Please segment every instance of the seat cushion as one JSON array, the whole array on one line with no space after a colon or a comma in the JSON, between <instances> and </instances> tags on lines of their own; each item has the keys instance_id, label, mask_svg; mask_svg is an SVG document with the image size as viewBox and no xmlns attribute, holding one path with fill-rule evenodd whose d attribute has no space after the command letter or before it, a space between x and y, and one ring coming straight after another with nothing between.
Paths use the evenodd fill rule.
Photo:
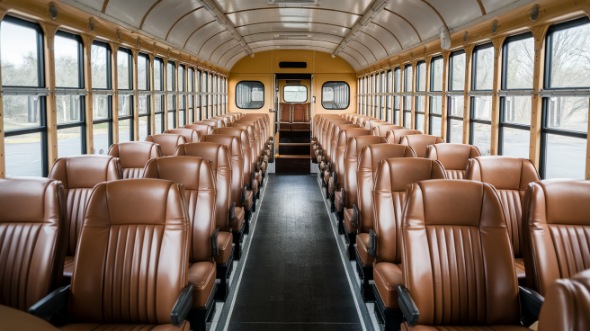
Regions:
<instances>
[{"instance_id":1,"label":"seat cushion","mask_svg":"<svg viewBox=\"0 0 590 331\"><path fill-rule=\"evenodd\" d=\"M189 266L188 279L189 284L194 285L193 300L193 308L203 308L205 307L215 285L216 273L216 267L214 262L199 262L198 263L194 263Z\"/></svg>"},{"instance_id":2,"label":"seat cushion","mask_svg":"<svg viewBox=\"0 0 590 331\"><path fill-rule=\"evenodd\" d=\"M397 285L402 285L402 274L401 265L385 262L381 262L374 265L373 273L375 285L380 296L386 308L399 308L397 297Z\"/></svg>"},{"instance_id":3,"label":"seat cushion","mask_svg":"<svg viewBox=\"0 0 590 331\"><path fill-rule=\"evenodd\" d=\"M233 237L231 232L223 231L219 231L217 236L217 240L218 254L215 259L216 263L221 265L225 265L228 261L231 255L232 251L232 241Z\"/></svg>"},{"instance_id":4,"label":"seat cushion","mask_svg":"<svg viewBox=\"0 0 590 331\"><path fill-rule=\"evenodd\" d=\"M356 250L359 258L358 262L364 267L372 266L374 258L368 255L368 250L370 238L369 233L359 233L356 237Z\"/></svg>"},{"instance_id":5,"label":"seat cushion","mask_svg":"<svg viewBox=\"0 0 590 331\"><path fill-rule=\"evenodd\" d=\"M179 327L169 324L155 325L121 324L103 324L105 325L91 323L77 324L73 324L67 325L62 327L61 330L74 331L123 331L127 330L132 331L177 331L179 330L186 331L190 330L190 325L188 321L184 321Z\"/></svg>"}]
</instances>

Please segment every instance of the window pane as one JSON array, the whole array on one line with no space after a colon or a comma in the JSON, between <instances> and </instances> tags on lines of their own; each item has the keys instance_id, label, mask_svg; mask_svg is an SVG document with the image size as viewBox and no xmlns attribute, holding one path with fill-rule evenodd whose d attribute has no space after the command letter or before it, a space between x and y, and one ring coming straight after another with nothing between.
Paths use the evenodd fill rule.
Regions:
<instances>
[{"instance_id":1,"label":"window pane","mask_svg":"<svg viewBox=\"0 0 590 331\"><path fill-rule=\"evenodd\" d=\"M185 71L185 67L182 65L181 64L178 68L178 91L184 92L185 90L186 92L186 84Z\"/></svg>"},{"instance_id":2,"label":"window pane","mask_svg":"<svg viewBox=\"0 0 590 331\"><path fill-rule=\"evenodd\" d=\"M179 126L182 126L186 125L186 111L179 111Z\"/></svg>"},{"instance_id":3,"label":"window pane","mask_svg":"<svg viewBox=\"0 0 590 331\"><path fill-rule=\"evenodd\" d=\"M526 125L530 125L531 121L531 100L532 100L530 96L507 96L502 98L503 106L503 123L509 123Z\"/></svg>"},{"instance_id":4,"label":"window pane","mask_svg":"<svg viewBox=\"0 0 590 331\"><path fill-rule=\"evenodd\" d=\"M413 69L411 65L407 65L404 69L404 92L411 92L412 90L412 77Z\"/></svg>"},{"instance_id":5,"label":"window pane","mask_svg":"<svg viewBox=\"0 0 590 331\"><path fill-rule=\"evenodd\" d=\"M464 96L460 95L462 96L450 96L448 102L448 112L449 112L448 116L464 117Z\"/></svg>"},{"instance_id":6,"label":"window pane","mask_svg":"<svg viewBox=\"0 0 590 331\"><path fill-rule=\"evenodd\" d=\"M443 61L442 57L435 57L431 62L431 91L442 91L443 69Z\"/></svg>"},{"instance_id":7,"label":"window pane","mask_svg":"<svg viewBox=\"0 0 590 331\"><path fill-rule=\"evenodd\" d=\"M175 94L171 94L169 93L166 98L167 100L167 110L170 111L175 111L176 107L176 96Z\"/></svg>"},{"instance_id":8,"label":"window pane","mask_svg":"<svg viewBox=\"0 0 590 331\"><path fill-rule=\"evenodd\" d=\"M507 72L507 77L505 77L505 89L532 89L533 85L534 52L534 41L532 37L529 38L511 41L506 44L505 51L507 69L503 72Z\"/></svg>"},{"instance_id":9,"label":"window pane","mask_svg":"<svg viewBox=\"0 0 590 331\"><path fill-rule=\"evenodd\" d=\"M472 144L479 148L482 155L490 155L491 151L490 152L491 144L491 125L478 123L473 123L472 140Z\"/></svg>"},{"instance_id":10,"label":"window pane","mask_svg":"<svg viewBox=\"0 0 590 331\"><path fill-rule=\"evenodd\" d=\"M415 111L419 113L424 113L425 111L425 106L426 96L424 95L419 95L415 97Z\"/></svg>"},{"instance_id":11,"label":"window pane","mask_svg":"<svg viewBox=\"0 0 590 331\"><path fill-rule=\"evenodd\" d=\"M421 62L417 64L417 78L416 87L417 91L425 91L426 89L426 66L425 62Z\"/></svg>"},{"instance_id":12,"label":"window pane","mask_svg":"<svg viewBox=\"0 0 590 331\"><path fill-rule=\"evenodd\" d=\"M416 114L416 124L415 129L424 132L425 120L424 122L425 116L424 114Z\"/></svg>"},{"instance_id":13,"label":"window pane","mask_svg":"<svg viewBox=\"0 0 590 331\"><path fill-rule=\"evenodd\" d=\"M109 110L110 107L111 97L107 95L93 94L93 119L95 120L106 119L111 118Z\"/></svg>"},{"instance_id":14,"label":"window pane","mask_svg":"<svg viewBox=\"0 0 590 331\"><path fill-rule=\"evenodd\" d=\"M410 129L411 127L411 113L409 112L404 112L403 117L404 117L404 121L403 125L406 129Z\"/></svg>"},{"instance_id":15,"label":"window pane","mask_svg":"<svg viewBox=\"0 0 590 331\"><path fill-rule=\"evenodd\" d=\"M348 84L344 82L328 82L323 84L322 89L322 107L326 109L343 109L348 108L350 101L350 88Z\"/></svg>"},{"instance_id":16,"label":"window pane","mask_svg":"<svg viewBox=\"0 0 590 331\"><path fill-rule=\"evenodd\" d=\"M175 76L175 66L174 62L168 62L167 67L167 81L166 90L169 91L174 91L176 90L175 81L176 81Z\"/></svg>"},{"instance_id":17,"label":"window pane","mask_svg":"<svg viewBox=\"0 0 590 331\"><path fill-rule=\"evenodd\" d=\"M110 75L108 63L109 63L109 53L106 45L98 44L93 44L91 48L92 86L93 89L106 89L110 88Z\"/></svg>"},{"instance_id":18,"label":"window pane","mask_svg":"<svg viewBox=\"0 0 590 331\"><path fill-rule=\"evenodd\" d=\"M149 88L149 60L148 56L140 54L138 57L138 89L141 90L148 90Z\"/></svg>"},{"instance_id":19,"label":"window pane","mask_svg":"<svg viewBox=\"0 0 590 331\"><path fill-rule=\"evenodd\" d=\"M9 137L5 137L5 145L6 177L24 176L42 176L43 169L42 160L43 151L42 150L42 133L33 133Z\"/></svg>"},{"instance_id":20,"label":"window pane","mask_svg":"<svg viewBox=\"0 0 590 331\"><path fill-rule=\"evenodd\" d=\"M403 107L404 111L411 111L411 103L412 97L408 95L403 97L404 98Z\"/></svg>"},{"instance_id":21,"label":"window pane","mask_svg":"<svg viewBox=\"0 0 590 331\"><path fill-rule=\"evenodd\" d=\"M93 125L94 151L95 154L106 155L108 151L109 145L110 147L109 137L111 133L109 128L111 128L110 123L102 123Z\"/></svg>"},{"instance_id":22,"label":"window pane","mask_svg":"<svg viewBox=\"0 0 590 331\"><path fill-rule=\"evenodd\" d=\"M163 112L163 95L159 94L155 94L154 97L154 111L155 113L159 113Z\"/></svg>"},{"instance_id":23,"label":"window pane","mask_svg":"<svg viewBox=\"0 0 590 331\"><path fill-rule=\"evenodd\" d=\"M82 121L81 114L81 96L77 95L56 95L57 117L57 121L58 125L71 123L78 122Z\"/></svg>"},{"instance_id":24,"label":"window pane","mask_svg":"<svg viewBox=\"0 0 590 331\"><path fill-rule=\"evenodd\" d=\"M305 86L295 86L291 85L289 86L284 86L283 91L283 98L285 102L306 102L308 97L307 92L307 87Z\"/></svg>"},{"instance_id":25,"label":"window pane","mask_svg":"<svg viewBox=\"0 0 590 331\"><path fill-rule=\"evenodd\" d=\"M164 131L163 126L163 117L162 113L158 113L156 114L155 115L155 133L158 134L163 132Z\"/></svg>"},{"instance_id":26,"label":"window pane","mask_svg":"<svg viewBox=\"0 0 590 331\"><path fill-rule=\"evenodd\" d=\"M574 26L549 33L548 44L550 63L550 75L549 88L576 87L590 87L590 49L587 47L590 42L590 23L585 23L580 25Z\"/></svg>"},{"instance_id":27,"label":"window pane","mask_svg":"<svg viewBox=\"0 0 590 331\"><path fill-rule=\"evenodd\" d=\"M163 91L162 70L163 63L161 59L156 58L154 61L154 90Z\"/></svg>"},{"instance_id":28,"label":"window pane","mask_svg":"<svg viewBox=\"0 0 590 331\"><path fill-rule=\"evenodd\" d=\"M168 129L176 128L175 113L173 112L168 112L168 126L167 124Z\"/></svg>"},{"instance_id":29,"label":"window pane","mask_svg":"<svg viewBox=\"0 0 590 331\"><path fill-rule=\"evenodd\" d=\"M120 120L119 123L119 142L124 142L131 141L132 139L131 134L132 136L132 120L130 119L128 120Z\"/></svg>"},{"instance_id":30,"label":"window pane","mask_svg":"<svg viewBox=\"0 0 590 331\"><path fill-rule=\"evenodd\" d=\"M430 125L429 130L430 128L430 134L436 136L441 136L442 132L441 133L442 123L442 119L439 117L433 116L431 117L430 118Z\"/></svg>"},{"instance_id":31,"label":"window pane","mask_svg":"<svg viewBox=\"0 0 590 331\"><path fill-rule=\"evenodd\" d=\"M11 131L30 128L44 125L41 118L41 113L40 113L42 98L37 96L17 95L4 95L3 98L4 122L4 127L5 131Z\"/></svg>"},{"instance_id":32,"label":"window pane","mask_svg":"<svg viewBox=\"0 0 590 331\"><path fill-rule=\"evenodd\" d=\"M491 90L493 86L493 79L494 57L494 48L490 46L485 46L482 48L477 48L474 54L474 68L475 72L474 87L475 90Z\"/></svg>"},{"instance_id":33,"label":"window pane","mask_svg":"<svg viewBox=\"0 0 590 331\"><path fill-rule=\"evenodd\" d=\"M43 82L39 82L39 74L42 69L42 59L38 58L39 51L38 44L39 33L34 28L7 21L2 21L1 26L0 42L2 81L2 85L7 86L22 86L39 87L43 86Z\"/></svg>"},{"instance_id":34,"label":"window pane","mask_svg":"<svg viewBox=\"0 0 590 331\"><path fill-rule=\"evenodd\" d=\"M545 178L568 178L585 179L585 164L587 140L584 139L548 134L546 136L546 151L547 155L546 159Z\"/></svg>"},{"instance_id":35,"label":"window pane","mask_svg":"<svg viewBox=\"0 0 590 331\"><path fill-rule=\"evenodd\" d=\"M59 129L57 132L58 144L58 157L62 157L82 154L82 127L76 127L72 128Z\"/></svg>"},{"instance_id":36,"label":"window pane","mask_svg":"<svg viewBox=\"0 0 590 331\"><path fill-rule=\"evenodd\" d=\"M149 134L149 121L150 117L148 116L141 116L143 117L139 117L139 141L144 141Z\"/></svg>"},{"instance_id":37,"label":"window pane","mask_svg":"<svg viewBox=\"0 0 590 331\"><path fill-rule=\"evenodd\" d=\"M394 71L394 92L398 93L401 92L400 84L401 84L400 78L401 76L401 69L399 68L395 68Z\"/></svg>"},{"instance_id":38,"label":"window pane","mask_svg":"<svg viewBox=\"0 0 590 331\"><path fill-rule=\"evenodd\" d=\"M437 95L435 96L431 96L430 99L430 113L432 114L436 114L441 115L442 113L442 97L441 95Z\"/></svg>"},{"instance_id":39,"label":"window pane","mask_svg":"<svg viewBox=\"0 0 590 331\"><path fill-rule=\"evenodd\" d=\"M551 97L547 99L547 110L546 127L556 129L576 131L587 133L588 117L588 97Z\"/></svg>"},{"instance_id":40,"label":"window pane","mask_svg":"<svg viewBox=\"0 0 590 331\"><path fill-rule=\"evenodd\" d=\"M462 143L463 141L463 121L452 119L451 120L450 118L448 127L449 133L449 142L452 143Z\"/></svg>"},{"instance_id":41,"label":"window pane","mask_svg":"<svg viewBox=\"0 0 590 331\"><path fill-rule=\"evenodd\" d=\"M464 52L453 54L450 58L450 76L449 83L450 85L449 90L458 91L463 91L465 87L465 76L466 56Z\"/></svg>"},{"instance_id":42,"label":"window pane","mask_svg":"<svg viewBox=\"0 0 590 331\"><path fill-rule=\"evenodd\" d=\"M524 158L529 158L530 137L530 133L528 130L524 130L509 128L502 128L502 134L503 138L502 145L502 155L514 156Z\"/></svg>"},{"instance_id":43,"label":"window pane","mask_svg":"<svg viewBox=\"0 0 590 331\"><path fill-rule=\"evenodd\" d=\"M195 92L195 88L194 81L195 77L194 74L194 70L193 68L189 68L188 73L188 91L191 92Z\"/></svg>"},{"instance_id":44,"label":"window pane","mask_svg":"<svg viewBox=\"0 0 590 331\"><path fill-rule=\"evenodd\" d=\"M55 45L54 49L55 59L55 82L57 87L61 87L78 88L82 86L80 73L81 63L79 55L80 47L80 42L73 38L57 34L55 37Z\"/></svg>"},{"instance_id":45,"label":"window pane","mask_svg":"<svg viewBox=\"0 0 590 331\"><path fill-rule=\"evenodd\" d=\"M131 55L126 51L119 50L117 54L117 73L118 89L132 89L131 77L132 77L130 70L131 66Z\"/></svg>"},{"instance_id":46,"label":"window pane","mask_svg":"<svg viewBox=\"0 0 590 331\"><path fill-rule=\"evenodd\" d=\"M253 81L242 81L237 84L236 89L236 107L243 109L259 109L263 107L264 103L264 87L261 82ZM203 98L204 102L202 103L206 106L207 105L206 98ZM202 77L205 82L207 74Z\"/></svg>"},{"instance_id":47,"label":"window pane","mask_svg":"<svg viewBox=\"0 0 590 331\"><path fill-rule=\"evenodd\" d=\"M131 116L133 115L133 111L132 96L130 95L126 95L120 94L118 97L118 114L120 117Z\"/></svg>"},{"instance_id":48,"label":"window pane","mask_svg":"<svg viewBox=\"0 0 590 331\"><path fill-rule=\"evenodd\" d=\"M492 96L477 96L472 98L473 116L474 119L484 120L491 121L492 100Z\"/></svg>"},{"instance_id":49,"label":"window pane","mask_svg":"<svg viewBox=\"0 0 590 331\"><path fill-rule=\"evenodd\" d=\"M149 95L141 94L138 97L138 107L139 115L143 115L151 113L150 112L150 102L149 104L150 97Z\"/></svg>"}]
</instances>

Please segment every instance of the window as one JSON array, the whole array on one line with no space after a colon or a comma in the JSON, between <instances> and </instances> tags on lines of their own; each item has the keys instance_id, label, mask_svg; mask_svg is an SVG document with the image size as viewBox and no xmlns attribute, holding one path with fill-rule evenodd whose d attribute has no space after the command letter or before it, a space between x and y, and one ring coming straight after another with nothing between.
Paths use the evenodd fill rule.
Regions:
<instances>
[{"instance_id":1,"label":"window","mask_svg":"<svg viewBox=\"0 0 590 331\"><path fill-rule=\"evenodd\" d=\"M170 129L177 127L176 115L177 117L176 108L176 64L170 60L167 64L166 87L166 106L168 119L167 128Z\"/></svg>"},{"instance_id":2,"label":"window","mask_svg":"<svg viewBox=\"0 0 590 331\"><path fill-rule=\"evenodd\" d=\"M336 110L340 110L348 108L350 101L350 87L346 82L336 81L324 83L322 87L322 107L326 109Z\"/></svg>"},{"instance_id":3,"label":"window","mask_svg":"<svg viewBox=\"0 0 590 331\"><path fill-rule=\"evenodd\" d=\"M0 42L3 94L3 117L5 140L6 177L25 176L44 176L48 174L47 155L46 97L47 93L45 88L44 71L43 37L41 28L37 25L29 22L6 16L1 24Z\"/></svg>"},{"instance_id":4,"label":"window","mask_svg":"<svg viewBox=\"0 0 590 331\"><path fill-rule=\"evenodd\" d=\"M392 105L393 93L393 72L390 68L387 72L386 77L386 91L385 99L386 97L385 114L385 121L391 123L393 119Z\"/></svg>"},{"instance_id":5,"label":"window","mask_svg":"<svg viewBox=\"0 0 590 331\"><path fill-rule=\"evenodd\" d=\"M146 137L151 134L151 113L150 100L151 96L150 87L150 60L147 54L140 53L138 56L138 99L139 137L140 141L144 141Z\"/></svg>"},{"instance_id":6,"label":"window","mask_svg":"<svg viewBox=\"0 0 590 331\"><path fill-rule=\"evenodd\" d=\"M429 103L429 134L442 137L442 107L443 73L443 60L442 56L438 56L431 59L430 70L430 80Z\"/></svg>"},{"instance_id":7,"label":"window","mask_svg":"<svg viewBox=\"0 0 590 331\"><path fill-rule=\"evenodd\" d=\"M470 143L478 147L482 155L489 155L491 152L491 128L492 98L493 78L494 56L494 49L491 43L478 46L474 49L472 64L472 91L470 94L471 100Z\"/></svg>"},{"instance_id":8,"label":"window","mask_svg":"<svg viewBox=\"0 0 590 331\"><path fill-rule=\"evenodd\" d=\"M264 105L264 86L261 82L257 81L240 81L236 87L236 106L241 109L261 109Z\"/></svg>"},{"instance_id":9,"label":"window","mask_svg":"<svg viewBox=\"0 0 590 331\"><path fill-rule=\"evenodd\" d=\"M590 42L590 21L586 18L551 26L547 34L546 47L546 61L543 103L541 139L542 156L540 169L542 178L552 178L563 177L585 179L589 98L590 78L590 51L587 46Z\"/></svg>"},{"instance_id":10,"label":"window","mask_svg":"<svg viewBox=\"0 0 590 331\"><path fill-rule=\"evenodd\" d=\"M425 132L425 118L426 96L426 84L427 86L426 77L426 64L423 60L417 63L416 72L416 80L415 84L416 88L415 99L415 129L420 131Z\"/></svg>"},{"instance_id":11,"label":"window","mask_svg":"<svg viewBox=\"0 0 590 331\"><path fill-rule=\"evenodd\" d=\"M160 58L155 58L154 61L153 71L154 73L154 111L155 133L162 133L164 130L164 99L165 101L164 92L164 73L163 60Z\"/></svg>"},{"instance_id":12,"label":"window","mask_svg":"<svg viewBox=\"0 0 590 331\"><path fill-rule=\"evenodd\" d=\"M393 123L399 125L401 122L400 113L401 115L401 107L400 109L402 97L401 82L401 69L398 67L394 69L394 94L393 98L394 100L393 104L394 106Z\"/></svg>"},{"instance_id":13,"label":"window","mask_svg":"<svg viewBox=\"0 0 590 331\"><path fill-rule=\"evenodd\" d=\"M528 158L530 145L530 132L532 100L534 57L534 41L532 35L528 33L508 38L503 46L502 73L502 85L500 106L499 154Z\"/></svg>"},{"instance_id":14,"label":"window","mask_svg":"<svg viewBox=\"0 0 590 331\"><path fill-rule=\"evenodd\" d=\"M305 103L308 99L308 90L306 86L300 85L286 85L283 89L283 98L285 102L296 103Z\"/></svg>"},{"instance_id":15,"label":"window","mask_svg":"<svg viewBox=\"0 0 590 331\"><path fill-rule=\"evenodd\" d=\"M113 130L112 113L112 92L111 79L112 75L111 70L111 49L107 43L95 41L91 47L91 56L93 100L92 109L93 107L93 136L94 142L93 144L94 154L106 154L113 140L112 134Z\"/></svg>"},{"instance_id":16,"label":"window","mask_svg":"<svg viewBox=\"0 0 590 331\"><path fill-rule=\"evenodd\" d=\"M118 116L119 142L134 141L134 122L133 118L134 114L133 97L133 73L132 66L133 62L132 58L132 54L130 50L123 48L119 48L117 55L117 72L118 94Z\"/></svg>"},{"instance_id":17,"label":"window","mask_svg":"<svg viewBox=\"0 0 590 331\"><path fill-rule=\"evenodd\" d=\"M449 86L448 91L447 107L448 111L447 116L447 141L451 143L463 143L463 137L464 99L466 60L466 54L462 51L458 51L452 53L449 59L449 73L448 82Z\"/></svg>"},{"instance_id":18,"label":"window","mask_svg":"<svg viewBox=\"0 0 590 331\"><path fill-rule=\"evenodd\" d=\"M207 94L209 90L208 89L208 74L205 70L202 73L201 87L201 91L202 101L201 105L203 113L203 119L206 119L210 117L210 115L208 111L208 96ZM260 105L260 107L256 107L255 109L263 108L261 107L264 105ZM237 95L237 90L236 93Z\"/></svg>"},{"instance_id":19,"label":"window","mask_svg":"<svg viewBox=\"0 0 590 331\"><path fill-rule=\"evenodd\" d=\"M189 124L197 121L197 116L195 113L195 106L194 108L195 102L196 93L195 86L195 69L189 66L188 73L188 112L189 116L188 120Z\"/></svg>"},{"instance_id":20,"label":"window","mask_svg":"<svg viewBox=\"0 0 590 331\"><path fill-rule=\"evenodd\" d=\"M405 128L410 129L411 127L412 96L413 88L412 84L413 70L411 63L404 66L403 91L403 125Z\"/></svg>"},{"instance_id":21,"label":"window","mask_svg":"<svg viewBox=\"0 0 590 331\"><path fill-rule=\"evenodd\" d=\"M199 90L197 94L196 101L196 109L198 116L199 121L204 119L201 107L202 99L201 95L202 89L202 72L201 70L197 70L197 80L196 82L197 86L196 86Z\"/></svg>"},{"instance_id":22,"label":"window","mask_svg":"<svg viewBox=\"0 0 590 331\"><path fill-rule=\"evenodd\" d=\"M83 72L83 50L81 37L60 31L58 31L54 39L56 98L57 126L58 152L59 157L84 154L86 153L85 124L85 117L84 106L85 98Z\"/></svg>"},{"instance_id":23,"label":"window","mask_svg":"<svg viewBox=\"0 0 590 331\"><path fill-rule=\"evenodd\" d=\"M186 90L186 67L183 65L178 65L178 89L179 95L178 93L179 125L183 126L187 124L186 103L186 99L187 95Z\"/></svg>"}]
</instances>

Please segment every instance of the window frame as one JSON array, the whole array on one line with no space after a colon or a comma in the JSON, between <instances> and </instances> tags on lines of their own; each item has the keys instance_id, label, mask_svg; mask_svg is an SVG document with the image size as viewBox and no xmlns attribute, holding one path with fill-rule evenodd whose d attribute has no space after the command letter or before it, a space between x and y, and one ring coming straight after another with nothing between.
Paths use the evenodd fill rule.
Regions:
<instances>
[{"instance_id":1,"label":"window frame","mask_svg":"<svg viewBox=\"0 0 590 331\"><path fill-rule=\"evenodd\" d=\"M322 84L321 91L321 104L324 109L329 110L344 110L350 107L350 86L347 82L343 81L327 81ZM337 83L342 85L340 86L346 86L347 96L347 102L345 107L333 108L326 108L324 104L324 89L325 85L330 84L335 84ZM333 87L334 99L335 101L337 97L337 92Z\"/></svg>"},{"instance_id":2,"label":"window frame","mask_svg":"<svg viewBox=\"0 0 590 331\"><path fill-rule=\"evenodd\" d=\"M238 109L248 110L252 110L261 109L263 108L266 101L265 100L265 88L264 84L260 81L256 80L240 80L236 85L236 91L235 104ZM262 86L262 99L260 107L241 107L238 103L238 99L239 99L238 95L239 89L240 84L244 84L247 83L256 83ZM249 90L250 96L252 92L252 87ZM251 100L247 103L251 103L252 101Z\"/></svg>"}]
</instances>

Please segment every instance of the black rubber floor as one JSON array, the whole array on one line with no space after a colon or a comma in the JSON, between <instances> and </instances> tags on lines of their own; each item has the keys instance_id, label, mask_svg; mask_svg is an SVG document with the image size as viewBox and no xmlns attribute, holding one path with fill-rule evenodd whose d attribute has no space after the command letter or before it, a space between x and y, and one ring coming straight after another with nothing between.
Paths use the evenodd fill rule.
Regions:
<instances>
[{"instance_id":1,"label":"black rubber floor","mask_svg":"<svg viewBox=\"0 0 590 331\"><path fill-rule=\"evenodd\" d=\"M361 325L341 260L321 193L315 175L270 175L251 245L248 258L228 329L237 330L361 330Z\"/></svg>"}]
</instances>

